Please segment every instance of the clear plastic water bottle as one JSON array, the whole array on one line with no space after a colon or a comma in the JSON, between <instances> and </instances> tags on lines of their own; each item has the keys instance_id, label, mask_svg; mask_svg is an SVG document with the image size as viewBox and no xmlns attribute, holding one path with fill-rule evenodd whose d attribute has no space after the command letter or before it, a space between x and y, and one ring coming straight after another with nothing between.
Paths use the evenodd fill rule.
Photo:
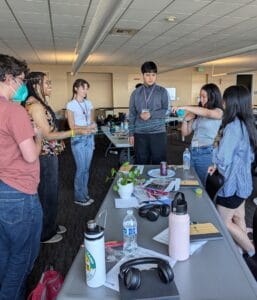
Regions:
<instances>
[{"instance_id":1,"label":"clear plastic water bottle","mask_svg":"<svg viewBox=\"0 0 257 300\"><path fill-rule=\"evenodd\" d=\"M133 214L133 210L127 210L127 214L124 219L123 222L123 251L125 256L134 256L137 248L137 221L134 215Z\"/></svg>"},{"instance_id":2,"label":"clear plastic water bottle","mask_svg":"<svg viewBox=\"0 0 257 300\"><path fill-rule=\"evenodd\" d=\"M183 169L185 170L189 170L190 168L191 159L191 155L189 150L187 147L183 153Z\"/></svg>"}]
</instances>

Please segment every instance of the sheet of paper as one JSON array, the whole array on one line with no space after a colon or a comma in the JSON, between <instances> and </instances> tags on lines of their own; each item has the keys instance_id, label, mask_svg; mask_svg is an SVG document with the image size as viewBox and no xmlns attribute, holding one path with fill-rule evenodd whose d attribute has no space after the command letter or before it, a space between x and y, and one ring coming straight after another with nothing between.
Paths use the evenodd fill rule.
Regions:
<instances>
[{"instance_id":1,"label":"sheet of paper","mask_svg":"<svg viewBox=\"0 0 257 300\"><path fill-rule=\"evenodd\" d=\"M168 245L168 230L169 230L168 228L166 229L160 233L153 237L154 240L161 243ZM198 249L204 245L208 241L201 241L197 242L191 242L190 245L190 255L191 255Z\"/></svg>"},{"instance_id":2,"label":"sheet of paper","mask_svg":"<svg viewBox=\"0 0 257 300\"><path fill-rule=\"evenodd\" d=\"M121 263L122 264L127 261L131 259L131 256L130 258L126 257L128 258L124 258L117 263L107 274L106 281L104 285L109 288L119 291L119 287L118 276ZM170 257L162 254L142 247L138 247L136 254L133 258L148 257L159 257L163 259L168 260L172 268L175 265L176 261ZM136 266L140 269L147 269L152 267L154 265L149 264L149 265Z\"/></svg>"},{"instance_id":3,"label":"sheet of paper","mask_svg":"<svg viewBox=\"0 0 257 300\"><path fill-rule=\"evenodd\" d=\"M138 207L139 205L138 199L137 198L132 196L133 197L131 197L127 199L116 198L115 201L115 208L131 208Z\"/></svg>"}]
</instances>

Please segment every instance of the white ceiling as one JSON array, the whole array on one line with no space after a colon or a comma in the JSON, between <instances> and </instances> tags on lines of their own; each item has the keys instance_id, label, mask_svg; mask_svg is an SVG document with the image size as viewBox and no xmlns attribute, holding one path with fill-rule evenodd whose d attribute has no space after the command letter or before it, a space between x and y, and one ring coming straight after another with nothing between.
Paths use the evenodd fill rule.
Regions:
<instances>
[{"instance_id":1,"label":"white ceiling","mask_svg":"<svg viewBox=\"0 0 257 300\"><path fill-rule=\"evenodd\" d=\"M87 59L85 64L99 66L139 66L143 61L154 60L163 69L173 69L200 64L212 60L237 54L236 58L221 61L222 66L236 66L243 69L252 69L257 68L257 0L115 0L0 0L0 52L9 54L24 59L29 63L54 64L72 64L76 61L77 53L81 55L83 62ZM138 31L134 36L109 34L112 27L124 29L137 29ZM170 16L176 16L175 22L169 22L165 19ZM114 4L118 6L108 11L107 5ZM86 46L84 41L90 40L88 50Z\"/></svg>"}]
</instances>

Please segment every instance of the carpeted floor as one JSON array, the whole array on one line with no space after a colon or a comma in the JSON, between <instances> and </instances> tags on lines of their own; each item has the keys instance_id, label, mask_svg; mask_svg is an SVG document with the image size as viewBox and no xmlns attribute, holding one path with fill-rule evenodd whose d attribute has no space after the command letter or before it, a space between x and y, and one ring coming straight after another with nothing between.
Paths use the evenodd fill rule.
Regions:
<instances>
[{"instance_id":1,"label":"carpeted floor","mask_svg":"<svg viewBox=\"0 0 257 300\"><path fill-rule=\"evenodd\" d=\"M106 183L105 180L110 171L111 167L118 167L119 163L118 155L108 154L107 158L103 156L108 145L108 141L106 137L102 135L96 135L96 146L91 168L91 176L89 186L90 196L95 199L95 203L88 207L82 207L73 203L73 180L75 171L75 167L70 148L69 142L66 143L66 150L59 156L59 204L58 223L67 227L67 231L63 236L63 241L53 244L41 244L41 248L40 253L31 274L28 279L27 294L33 289L40 278L41 273L43 272L46 265L53 264L55 268L65 276L71 266L72 262L78 251L80 246L83 242L83 236L85 225L87 221L94 218L106 194L111 183ZM190 143L189 138L182 142L178 132L173 131L168 134L168 140L167 155L169 164L182 164L182 154L186 146ZM257 180L254 180L256 188L251 198L247 200L246 211L246 216L247 226L251 228L253 214L256 206L253 203L251 199L257 195Z\"/></svg>"}]
</instances>

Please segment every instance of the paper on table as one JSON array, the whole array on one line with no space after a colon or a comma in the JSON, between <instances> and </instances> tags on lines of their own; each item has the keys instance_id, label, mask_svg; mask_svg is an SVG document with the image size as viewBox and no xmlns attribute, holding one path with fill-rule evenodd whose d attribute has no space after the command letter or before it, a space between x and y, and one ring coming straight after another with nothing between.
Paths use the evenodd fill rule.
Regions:
<instances>
[{"instance_id":1,"label":"paper on table","mask_svg":"<svg viewBox=\"0 0 257 300\"><path fill-rule=\"evenodd\" d=\"M116 198L115 201L115 208L127 208L138 207L139 205L138 199L137 198L132 196L133 197L131 197L127 199Z\"/></svg>"},{"instance_id":2,"label":"paper on table","mask_svg":"<svg viewBox=\"0 0 257 300\"><path fill-rule=\"evenodd\" d=\"M109 288L119 291L119 285L118 276L120 268L120 265L127 261L131 259L131 257L126 257L119 261L107 274L106 281L104 285ZM133 258L148 257L159 257L163 259L168 260L172 268L175 264L176 262L177 261L172 258L168 256L162 254L142 247L138 247L136 254ZM150 263L149 265L144 265L140 268L140 264L137 268L142 269L145 269L153 267Z\"/></svg>"},{"instance_id":3,"label":"paper on table","mask_svg":"<svg viewBox=\"0 0 257 300\"><path fill-rule=\"evenodd\" d=\"M161 243L168 245L168 230L169 230L168 228L166 229L160 233L153 237L154 240ZM201 241L197 242L191 242L190 245L190 255L191 255L199 248L204 245L207 241Z\"/></svg>"}]
</instances>

